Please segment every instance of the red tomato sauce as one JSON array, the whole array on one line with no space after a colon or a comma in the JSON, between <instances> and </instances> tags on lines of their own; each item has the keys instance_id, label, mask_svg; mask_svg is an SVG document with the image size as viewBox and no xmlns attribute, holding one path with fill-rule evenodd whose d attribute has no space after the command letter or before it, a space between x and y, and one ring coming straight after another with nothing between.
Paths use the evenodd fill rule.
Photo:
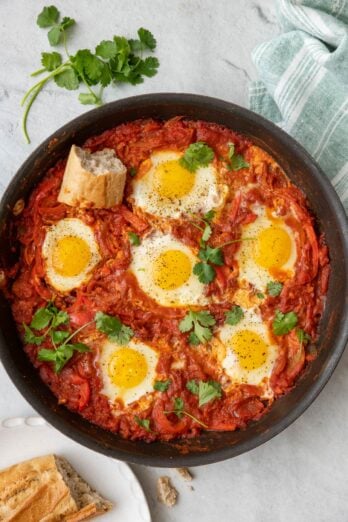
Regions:
<instances>
[{"instance_id":1,"label":"red tomato sauce","mask_svg":"<svg viewBox=\"0 0 348 522\"><path fill-rule=\"evenodd\" d=\"M325 238L317 232L303 193L291 183L271 157L246 138L217 124L175 118L165 122L148 119L120 125L88 140L84 145L93 152L112 147L128 169L124 203L109 210L77 209L58 202L57 198L65 167L65 161L58 162L43 178L31 195L22 214L14 220L16 240L20 245L19 261L5 272L7 277L6 291L19 332L23 336L23 322L29 325L36 310L52 301L57 308L70 314L70 328L75 329L92 320L97 310L115 316L133 329L138 339L159 349L157 378L172 381L167 391L154 391L139 417L150 420L150 432L135 421L136 405L113 412L108 398L101 392L102 380L98 365L98 345L102 336L91 323L77 338L82 342L90 342L91 352L75 354L59 374L55 373L50 363L37 360L38 345L24 344L25 351L43 380L56 396L59 403L78 413L91 422L128 438L148 441L197 436L203 428L193 417L212 430L233 430L246 427L249 421L259 419L270 407L274 399L291 390L303 369L315 356L315 349L300 342L294 331L278 338L279 354L271 376L271 384L274 394L272 399L262 398L260 388L254 385L237 384L220 398L199 407L197 397L186 388L186 383L193 379L207 381L220 379L218 368L205 349L191 346L178 326L188 308L161 306L142 291L134 275L128 271L132 253L127 232L133 231L141 237L153 228L153 218L132 207L130 200L132 179L129 168L137 169L154 151L164 149L183 151L194 141L202 141L214 149L216 166L220 168L229 192L223 209L215 222L209 244L213 247L241 237L242 227L257 219L252 206L259 204L275 210L296 233L297 255L295 276L285 283L280 297L266 296L260 305L263 320L269 323L278 309L282 312L294 311L298 317L298 325L315 340L327 290L330 267ZM77 217L92 228L101 254L101 259L88 283L62 295L49 285L46 276L42 247L47 227L66 217ZM235 242L223 248L224 265L216 267L217 278L206 287L206 294L215 298L206 308L215 316L217 326L223 325L225 312L234 304L233 296L238 288L238 264L235 258L241 243ZM169 220L172 234L189 246L198 248L201 232L185 219ZM231 172L224 167L231 141L237 154L242 154L251 167ZM173 413L165 413L173 410L173 401L177 396L183 399L186 411L193 415L180 417ZM181 369L171 365L178 355L182 361ZM51 346L49 339L39 348Z\"/></svg>"}]
</instances>

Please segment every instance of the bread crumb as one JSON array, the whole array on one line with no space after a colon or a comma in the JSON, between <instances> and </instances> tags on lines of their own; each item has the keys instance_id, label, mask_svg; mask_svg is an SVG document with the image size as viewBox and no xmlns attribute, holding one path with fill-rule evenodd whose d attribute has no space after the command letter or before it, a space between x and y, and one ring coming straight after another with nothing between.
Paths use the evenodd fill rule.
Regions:
<instances>
[{"instance_id":1,"label":"bread crumb","mask_svg":"<svg viewBox=\"0 0 348 522\"><path fill-rule=\"evenodd\" d=\"M163 476L158 478L157 485L157 490L158 500L168 507L172 507L176 504L177 500L178 494L177 490L173 487L168 476Z\"/></svg>"},{"instance_id":2,"label":"bread crumb","mask_svg":"<svg viewBox=\"0 0 348 522\"><path fill-rule=\"evenodd\" d=\"M180 468L176 468L177 471L182 478L187 481L192 481L193 477L188 468L186 467L182 467Z\"/></svg>"}]
</instances>

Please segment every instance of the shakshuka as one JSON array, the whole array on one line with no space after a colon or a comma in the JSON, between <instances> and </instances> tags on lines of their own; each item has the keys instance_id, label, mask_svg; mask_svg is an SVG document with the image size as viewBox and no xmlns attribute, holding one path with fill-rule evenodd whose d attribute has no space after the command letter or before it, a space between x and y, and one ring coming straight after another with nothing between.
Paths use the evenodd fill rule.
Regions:
<instances>
[{"instance_id":1,"label":"shakshuka","mask_svg":"<svg viewBox=\"0 0 348 522\"><path fill-rule=\"evenodd\" d=\"M141 120L123 124L87 140L83 147L92 153L111 148L127 168L126 183L122 204L105 209L71 207L57 201L67 160L60 161L47 172L31 194L22 212L13 218L15 244L19 245L19 261L5 272L5 290L27 355L59 402L99 426L127 438L151 441L196 436L203 430L233 430L247 427L248 421L260 419L279 396L289 392L306 365L316 357L316 342L330 271L326 239L317 231L304 194L292 184L273 158L248 138L220 125L177 117L167 121Z\"/></svg>"}]
</instances>

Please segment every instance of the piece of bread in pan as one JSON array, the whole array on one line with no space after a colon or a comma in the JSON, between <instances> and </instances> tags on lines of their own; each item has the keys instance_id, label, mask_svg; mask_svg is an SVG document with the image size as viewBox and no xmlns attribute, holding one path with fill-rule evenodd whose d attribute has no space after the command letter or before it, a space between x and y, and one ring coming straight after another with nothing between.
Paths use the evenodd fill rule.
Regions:
<instances>
[{"instance_id":1,"label":"piece of bread in pan","mask_svg":"<svg viewBox=\"0 0 348 522\"><path fill-rule=\"evenodd\" d=\"M47 455L22 462L0 471L0 522L78 522L101 514L111 509L112 504L103 498L85 482L64 458L53 455Z\"/></svg>"},{"instance_id":2,"label":"piece of bread in pan","mask_svg":"<svg viewBox=\"0 0 348 522\"><path fill-rule=\"evenodd\" d=\"M71 148L66 166L60 191L58 197L58 201L67 205L88 208L109 208L122 202L126 176L126 167L117 157L113 149L106 149L93 153L73 145Z\"/></svg>"}]
</instances>

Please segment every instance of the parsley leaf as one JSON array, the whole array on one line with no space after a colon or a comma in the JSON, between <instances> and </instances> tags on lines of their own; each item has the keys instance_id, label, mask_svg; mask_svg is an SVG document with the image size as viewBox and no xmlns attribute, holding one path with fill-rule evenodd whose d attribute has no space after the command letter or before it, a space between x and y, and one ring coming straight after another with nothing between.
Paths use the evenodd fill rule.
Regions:
<instances>
[{"instance_id":1,"label":"parsley leaf","mask_svg":"<svg viewBox=\"0 0 348 522\"><path fill-rule=\"evenodd\" d=\"M138 30L138 34L140 42L144 45L144 47L150 49L148 50L154 51L156 47L157 42L152 33L148 30L144 28L139 28Z\"/></svg>"},{"instance_id":2,"label":"parsley leaf","mask_svg":"<svg viewBox=\"0 0 348 522\"><path fill-rule=\"evenodd\" d=\"M149 432L153 431L150 429L150 420L148 419L142 419L138 416L136 415L134 418L136 423L141 427L145 429L145 430Z\"/></svg>"},{"instance_id":3,"label":"parsley leaf","mask_svg":"<svg viewBox=\"0 0 348 522\"><path fill-rule=\"evenodd\" d=\"M95 316L96 326L98 330L107 335L110 340L114 342L117 342L122 345L127 344L134 334L133 330L129 327L125 326L118 317L108 315L102 312L97 312Z\"/></svg>"},{"instance_id":4,"label":"parsley leaf","mask_svg":"<svg viewBox=\"0 0 348 522\"><path fill-rule=\"evenodd\" d=\"M25 332L24 339L25 343L30 344L34 344L39 345L43 342L44 336L37 336L32 332L31 328L24 323L23 322L23 327Z\"/></svg>"},{"instance_id":5,"label":"parsley leaf","mask_svg":"<svg viewBox=\"0 0 348 522\"><path fill-rule=\"evenodd\" d=\"M46 70L50 72L54 70L59 67L62 63L62 58L60 54L61 53L56 52L46 53L48 52L44 52L42 53L41 54L41 62L43 66Z\"/></svg>"},{"instance_id":6,"label":"parsley leaf","mask_svg":"<svg viewBox=\"0 0 348 522\"><path fill-rule=\"evenodd\" d=\"M40 14L37 17L37 24L40 28L44 28L49 27L53 25L58 21L59 17L59 13L58 9L54 6L46 6L48 7L44 7Z\"/></svg>"},{"instance_id":7,"label":"parsley leaf","mask_svg":"<svg viewBox=\"0 0 348 522\"><path fill-rule=\"evenodd\" d=\"M298 329L296 332L296 334L301 344L306 343L311 341L311 336L308 334L302 329Z\"/></svg>"},{"instance_id":8,"label":"parsley leaf","mask_svg":"<svg viewBox=\"0 0 348 522\"><path fill-rule=\"evenodd\" d=\"M54 78L55 83L60 87L64 88L68 90L76 90L79 86L79 80L77 75L74 69L70 67L68 67L63 71L56 75Z\"/></svg>"},{"instance_id":9,"label":"parsley leaf","mask_svg":"<svg viewBox=\"0 0 348 522\"><path fill-rule=\"evenodd\" d=\"M167 391L171 383L171 381L169 378L168 380L162 381L155 381L154 386L153 386L156 391L160 391L163 392Z\"/></svg>"},{"instance_id":10,"label":"parsley leaf","mask_svg":"<svg viewBox=\"0 0 348 522\"><path fill-rule=\"evenodd\" d=\"M273 297L279 296L282 290L283 286L283 284L277 281L272 281L267 284L267 290L269 295Z\"/></svg>"},{"instance_id":11,"label":"parsley leaf","mask_svg":"<svg viewBox=\"0 0 348 522\"><path fill-rule=\"evenodd\" d=\"M181 321L179 324L179 330L184 333L188 332L193 329L189 337L190 344L195 344L204 343L212 338L212 333L211 328L216 322L214 318L208 311L204 311L196 312L190 310Z\"/></svg>"},{"instance_id":12,"label":"parsley leaf","mask_svg":"<svg viewBox=\"0 0 348 522\"><path fill-rule=\"evenodd\" d=\"M244 313L241 307L237 305L235 305L228 311L225 314L226 319L225 322L230 325L233 326L237 324L243 319L244 315Z\"/></svg>"},{"instance_id":13,"label":"parsley leaf","mask_svg":"<svg viewBox=\"0 0 348 522\"><path fill-rule=\"evenodd\" d=\"M278 310L277 309L275 317L272 324L273 328L274 335L283 335L288 333L297 325L298 319L297 314L292 311L285 314Z\"/></svg>"},{"instance_id":14,"label":"parsley leaf","mask_svg":"<svg viewBox=\"0 0 348 522\"><path fill-rule=\"evenodd\" d=\"M128 234L130 242L133 246L139 246L141 242L139 236L135 233L131 231L127 233Z\"/></svg>"},{"instance_id":15,"label":"parsley leaf","mask_svg":"<svg viewBox=\"0 0 348 522\"><path fill-rule=\"evenodd\" d=\"M193 270L194 275L197 275L198 278L201 283L206 284L207 284L214 280L216 275L216 271L215 270L212 266L205 262L199 262L194 265Z\"/></svg>"},{"instance_id":16,"label":"parsley leaf","mask_svg":"<svg viewBox=\"0 0 348 522\"><path fill-rule=\"evenodd\" d=\"M197 382L196 380L191 380L186 383L186 388L192 393L198 396L199 403L199 407L200 407L207 403L216 398L221 398L222 391L220 383L213 381L207 381L209 382L201 381Z\"/></svg>"},{"instance_id":17,"label":"parsley leaf","mask_svg":"<svg viewBox=\"0 0 348 522\"><path fill-rule=\"evenodd\" d=\"M235 153L235 147L233 143L230 143L229 146L228 156L229 158L229 166L231 170L236 171L237 171L243 168L247 168L250 166L248 162L245 161L242 155L236 154Z\"/></svg>"},{"instance_id":18,"label":"parsley leaf","mask_svg":"<svg viewBox=\"0 0 348 522\"><path fill-rule=\"evenodd\" d=\"M185 168L191 172L195 172L199 167L203 167L208 165L214 158L214 151L207 145L203 142L197 142L190 145L186 150L183 156L180 158L179 163Z\"/></svg>"}]
</instances>

